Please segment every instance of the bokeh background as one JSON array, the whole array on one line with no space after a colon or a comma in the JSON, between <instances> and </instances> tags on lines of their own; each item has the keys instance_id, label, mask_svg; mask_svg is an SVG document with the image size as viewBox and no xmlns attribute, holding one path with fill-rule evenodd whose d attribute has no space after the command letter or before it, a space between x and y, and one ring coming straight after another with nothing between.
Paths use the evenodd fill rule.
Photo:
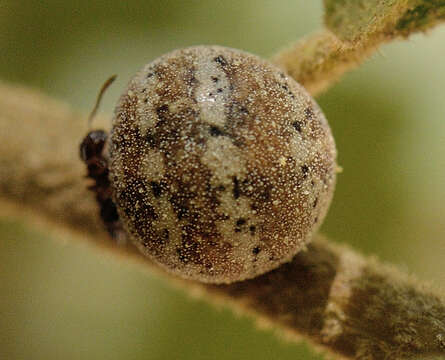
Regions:
<instances>
[{"instance_id":1,"label":"bokeh background","mask_svg":"<svg viewBox=\"0 0 445 360\"><path fill-rule=\"evenodd\" d=\"M159 278L142 274L135 266L119 263L79 243L56 241L41 228L27 227L19 218L0 218L0 359L225 359L320 359L306 344L296 345L276 338L271 331L257 330L251 320L233 315L229 310L212 308L202 301L191 299ZM339 175L335 199L322 231L335 241L348 243L366 254L373 254L439 286L445 287L444 259L445 245L445 30L443 25L426 36L417 34L408 41L386 45L359 69L351 73L318 99L329 120L337 142L340 163L345 171ZM226 0L63 1L53 0L0 0L0 79L32 86L60 99L85 112L91 109L99 87L110 74L119 73L119 78L106 95L101 110L111 113L120 91L132 75L147 62L172 49L199 44L219 44L242 49L267 57L282 47L322 26L322 0Z\"/></svg>"}]
</instances>

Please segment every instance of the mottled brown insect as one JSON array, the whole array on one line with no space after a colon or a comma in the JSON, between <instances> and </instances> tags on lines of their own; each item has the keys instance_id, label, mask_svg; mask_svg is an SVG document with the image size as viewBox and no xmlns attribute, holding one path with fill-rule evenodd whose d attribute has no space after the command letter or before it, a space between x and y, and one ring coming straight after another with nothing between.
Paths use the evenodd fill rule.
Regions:
<instances>
[{"instance_id":1,"label":"mottled brown insect","mask_svg":"<svg viewBox=\"0 0 445 360\"><path fill-rule=\"evenodd\" d=\"M335 144L328 124L317 104L299 84L267 61L242 51L216 46L199 46L172 52L148 64L130 80L115 109L110 137L100 130L89 132L81 146L81 156L88 168L88 176L96 182L91 188L95 191L105 225L114 238L117 234L128 239L146 256L168 271L185 278L211 283L228 283L254 277L271 270L288 261L306 246L326 215L335 188L336 154Z\"/></svg>"}]
</instances>

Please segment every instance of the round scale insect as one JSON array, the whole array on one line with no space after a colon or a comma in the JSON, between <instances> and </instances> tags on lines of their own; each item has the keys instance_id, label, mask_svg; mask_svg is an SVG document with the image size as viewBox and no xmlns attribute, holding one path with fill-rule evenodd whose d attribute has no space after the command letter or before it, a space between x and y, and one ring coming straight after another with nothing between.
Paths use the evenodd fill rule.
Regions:
<instances>
[{"instance_id":1,"label":"round scale insect","mask_svg":"<svg viewBox=\"0 0 445 360\"><path fill-rule=\"evenodd\" d=\"M186 278L212 283L226 283L251 278L273 269L287 261L304 248L325 217L335 186L336 156L335 144L328 124L318 106L302 87L276 67L253 55L237 50L216 46L198 46L175 51L148 64L131 80L116 106L111 133L103 150L103 133L89 133L83 143L83 150L100 139L93 157L85 155L81 158L88 163L99 161L110 182L105 185L96 177L96 192L102 211L116 206L112 217L102 217L111 233L122 226L129 238L142 253L169 271Z\"/></svg>"}]
</instances>

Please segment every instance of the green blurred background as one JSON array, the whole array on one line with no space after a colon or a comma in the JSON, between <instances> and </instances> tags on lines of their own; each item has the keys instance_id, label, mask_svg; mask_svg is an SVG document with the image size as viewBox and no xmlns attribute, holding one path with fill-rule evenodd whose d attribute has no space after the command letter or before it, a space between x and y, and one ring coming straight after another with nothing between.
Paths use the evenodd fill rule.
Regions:
<instances>
[{"instance_id":1,"label":"green blurred background","mask_svg":"<svg viewBox=\"0 0 445 360\"><path fill-rule=\"evenodd\" d=\"M41 229L28 227L17 218L0 218L0 359L320 359L308 346L291 344L276 338L271 331L257 330L251 320L235 316L226 309L213 309L202 301L192 300L157 277L144 275L135 266L119 263L79 243L55 241ZM339 177L335 199L322 231L335 241L348 243L367 254L373 254L441 287L445 285L443 262L445 254L445 61L445 27L440 27L427 36L417 35L406 41L388 45L318 99L329 120L337 142L340 163L345 170ZM132 75L146 63L167 51L180 47L199 44L219 44L242 49L267 57L283 46L321 27L322 11L321 1L287 0L209 0L79 1L0 0L0 79L33 86L86 112L91 109L99 87L110 74L119 73L118 81L106 95L102 110L111 113L120 91Z\"/></svg>"}]
</instances>

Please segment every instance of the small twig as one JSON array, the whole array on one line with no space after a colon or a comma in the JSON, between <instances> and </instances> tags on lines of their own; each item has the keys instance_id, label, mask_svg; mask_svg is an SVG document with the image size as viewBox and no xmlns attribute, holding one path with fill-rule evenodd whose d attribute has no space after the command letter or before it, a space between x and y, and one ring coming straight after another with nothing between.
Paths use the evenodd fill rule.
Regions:
<instances>
[{"instance_id":1,"label":"small twig","mask_svg":"<svg viewBox=\"0 0 445 360\"><path fill-rule=\"evenodd\" d=\"M210 300L220 301L290 334L296 339L303 337L315 345L341 358L354 359L393 359L445 354L445 298L395 270L346 248L317 237L307 251L296 256L292 262L255 279L222 286L208 285L177 279L165 274L165 278L191 292L197 291ZM93 196L86 191L86 180L81 178L85 171L78 157L78 145L86 130L85 118L70 111L67 106L26 89L0 84L0 195L4 213L29 214L31 219L43 218L62 229L74 239L87 238L100 249L109 249L116 255L135 260L145 269L161 271L131 247L119 246L109 240L100 228Z\"/></svg>"},{"instance_id":2,"label":"small twig","mask_svg":"<svg viewBox=\"0 0 445 360\"><path fill-rule=\"evenodd\" d=\"M424 32L432 28L445 20L445 0L324 0L325 10L325 22L328 28L332 31L342 40L347 42L356 44L361 43L379 43L402 37L406 37L415 32Z\"/></svg>"},{"instance_id":3,"label":"small twig","mask_svg":"<svg viewBox=\"0 0 445 360\"><path fill-rule=\"evenodd\" d=\"M303 85L313 95L317 95L339 79L342 74L358 66L381 45L396 39L404 38L416 32L425 31L445 21L445 0L325 0L325 21L327 29L307 37L284 49L276 54L272 60Z\"/></svg>"},{"instance_id":4,"label":"small twig","mask_svg":"<svg viewBox=\"0 0 445 360\"><path fill-rule=\"evenodd\" d=\"M356 67L370 55L375 50L376 46L352 46L339 40L335 35L328 30L324 30L311 35L302 39L295 44L277 53L271 60L285 70L291 76L304 86L311 94L315 96L337 81L344 73Z\"/></svg>"}]
</instances>

